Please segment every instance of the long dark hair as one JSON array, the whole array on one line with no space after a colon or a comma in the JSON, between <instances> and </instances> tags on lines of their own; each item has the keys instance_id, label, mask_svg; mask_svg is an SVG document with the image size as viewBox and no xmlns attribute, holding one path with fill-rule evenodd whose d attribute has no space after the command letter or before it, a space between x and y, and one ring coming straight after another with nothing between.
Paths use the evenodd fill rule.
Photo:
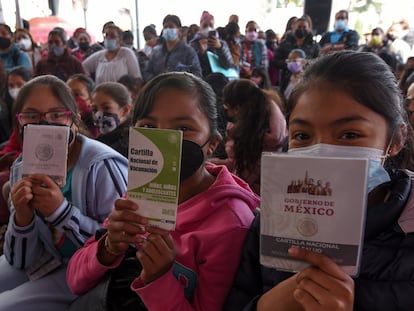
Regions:
<instances>
[{"instance_id":1,"label":"long dark hair","mask_svg":"<svg viewBox=\"0 0 414 311\"><path fill-rule=\"evenodd\" d=\"M236 169L236 173L239 174L246 170L251 172L256 169L256 165L261 156L264 137L269 128L270 100L266 94L252 81L248 79L240 79L232 81L225 86L223 94L224 103L230 107L234 107L238 106L239 110L236 117L234 128L232 131L232 136L234 140L234 154Z\"/></svg>"},{"instance_id":2,"label":"long dark hair","mask_svg":"<svg viewBox=\"0 0 414 311\"><path fill-rule=\"evenodd\" d=\"M308 90L312 88L332 88L340 90L346 93L359 103L384 117L388 125L388 141L394 139L402 143L405 138L398 134L401 126L407 127L407 137L404 143L403 149L396 156L387 159L385 166L390 169L403 168L414 169L414 157L412 129L409 123L396 78L386 63L374 53L347 50L319 57L308 66L292 92L286 107L287 120L288 119L300 96Z\"/></svg>"}]
</instances>

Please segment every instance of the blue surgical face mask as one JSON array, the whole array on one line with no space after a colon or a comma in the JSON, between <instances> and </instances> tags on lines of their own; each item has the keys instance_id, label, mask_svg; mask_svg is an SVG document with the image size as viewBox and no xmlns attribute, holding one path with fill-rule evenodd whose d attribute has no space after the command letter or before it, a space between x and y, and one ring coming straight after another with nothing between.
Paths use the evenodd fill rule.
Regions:
<instances>
[{"instance_id":1,"label":"blue surgical face mask","mask_svg":"<svg viewBox=\"0 0 414 311\"><path fill-rule=\"evenodd\" d=\"M372 191L377 186L386 182L390 181L390 177L387 171L383 168L382 163L384 159L383 150L374 148L354 146L345 146L326 144L316 144L311 146L299 148L289 149L287 153L304 156L329 157L361 158L369 159L369 167L367 185L368 193Z\"/></svg>"},{"instance_id":2,"label":"blue surgical face mask","mask_svg":"<svg viewBox=\"0 0 414 311\"><path fill-rule=\"evenodd\" d=\"M64 46L54 46L52 49L53 56L54 55L58 57L62 56L64 54L65 48Z\"/></svg>"},{"instance_id":3,"label":"blue surgical face mask","mask_svg":"<svg viewBox=\"0 0 414 311\"><path fill-rule=\"evenodd\" d=\"M342 31L345 30L346 26L346 20L342 19L337 19L339 20L336 20L334 25L334 29L338 31Z\"/></svg>"},{"instance_id":4,"label":"blue surgical face mask","mask_svg":"<svg viewBox=\"0 0 414 311\"><path fill-rule=\"evenodd\" d=\"M105 39L104 42L104 46L107 50L111 51L115 51L116 50L118 46L117 45L117 40L115 39Z\"/></svg>"},{"instance_id":5,"label":"blue surgical face mask","mask_svg":"<svg viewBox=\"0 0 414 311\"><path fill-rule=\"evenodd\" d=\"M164 28L162 32L162 34L163 38L167 41L173 41L177 39L178 33L176 28Z\"/></svg>"}]
</instances>

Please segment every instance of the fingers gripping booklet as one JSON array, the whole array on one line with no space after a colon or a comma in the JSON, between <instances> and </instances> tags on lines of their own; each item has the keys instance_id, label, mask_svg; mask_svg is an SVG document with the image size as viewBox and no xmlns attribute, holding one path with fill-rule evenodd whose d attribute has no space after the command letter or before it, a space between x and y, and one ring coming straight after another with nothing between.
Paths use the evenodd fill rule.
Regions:
<instances>
[{"instance_id":1,"label":"fingers gripping booklet","mask_svg":"<svg viewBox=\"0 0 414 311\"><path fill-rule=\"evenodd\" d=\"M127 198L137 203L139 207L138 213L148 218L150 224L168 230L172 230L175 228L178 200L180 178L182 135L183 131L147 128L130 128L129 137L129 165Z\"/></svg>"},{"instance_id":2,"label":"fingers gripping booklet","mask_svg":"<svg viewBox=\"0 0 414 311\"><path fill-rule=\"evenodd\" d=\"M367 197L367 188L368 160L352 158L334 158L300 157L296 155L268 153L264 153L262 157L261 178L261 209L260 260L263 265L287 271L295 272L303 269L310 264L293 259L288 254L288 249L293 246L301 247L328 256L340 266L350 275L354 276L358 274L362 247Z\"/></svg>"},{"instance_id":3,"label":"fingers gripping booklet","mask_svg":"<svg viewBox=\"0 0 414 311\"><path fill-rule=\"evenodd\" d=\"M22 175L27 176L33 174L44 174L48 175L62 188L66 182L68 147L68 143L70 128L66 126L28 124L24 127L23 152L23 167Z\"/></svg>"}]
</instances>

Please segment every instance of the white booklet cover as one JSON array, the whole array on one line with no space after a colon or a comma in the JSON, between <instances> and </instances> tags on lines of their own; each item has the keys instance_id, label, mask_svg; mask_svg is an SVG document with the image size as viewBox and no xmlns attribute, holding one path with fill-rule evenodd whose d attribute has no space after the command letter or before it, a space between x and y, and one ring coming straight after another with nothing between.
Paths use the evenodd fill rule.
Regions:
<instances>
[{"instance_id":1,"label":"white booklet cover","mask_svg":"<svg viewBox=\"0 0 414 311\"><path fill-rule=\"evenodd\" d=\"M68 147L68 141L70 128L66 126L28 124L24 129L23 152L23 162L22 175L27 176L33 174L44 174L48 175L62 188L66 182Z\"/></svg>"},{"instance_id":2,"label":"white booklet cover","mask_svg":"<svg viewBox=\"0 0 414 311\"><path fill-rule=\"evenodd\" d=\"M302 247L328 256L344 269L347 274L354 276L358 275L363 238L366 211L367 189L368 159L336 158L300 157L296 155L269 153L263 153L261 165L261 209L260 260L263 265L287 271L295 272L303 269L310 264L294 259L288 255L288 249L292 246Z\"/></svg>"},{"instance_id":3,"label":"white booklet cover","mask_svg":"<svg viewBox=\"0 0 414 311\"><path fill-rule=\"evenodd\" d=\"M171 230L175 229L180 180L181 153L182 139L182 131L147 128L135 128L131 127L129 134L129 165L127 198L137 203L139 207L139 214L148 218L150 224L167 230Z\"/></svg>"}]
</instances>

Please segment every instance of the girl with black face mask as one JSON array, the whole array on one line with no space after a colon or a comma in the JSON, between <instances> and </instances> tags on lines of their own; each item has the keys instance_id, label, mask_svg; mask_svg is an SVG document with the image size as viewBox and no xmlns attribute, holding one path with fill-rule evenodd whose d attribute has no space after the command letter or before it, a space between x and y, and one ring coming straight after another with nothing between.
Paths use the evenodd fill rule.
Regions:
<instances>
[{"instance_id":1,"label":"girl with black face mask","mask_svg":"<svg viewBox=\"0 0 414 311\"><path fill-rule=\"evenodd\" d=\"M0 58L3 62L7 72L8 72L13 68L17 66L21 66L31 71L32 67L30 60L27 54L19 49L18 45L13 42L13 34L10 27L6 24L0 22Z\"/></svg>"},{"instance_id":2,"label":"girl with black face mask","mask_svg":"<svg viewBox=\"0 0 414 311\"><path fill-rule=\"evenodd\" d=\"M217 129L217 117L214 92L206 82L188 73L173 72L159 75L145 85L135 103L132 121L133 126L142 127L179 130L183 131L183 155L176 228L170 232L149 226L147 220L139 215L139 207L131 201L122 199L116 201L114 210L108 217L107 234L96 241L93 237L69 262L68 283L74 293L85 293L101 280L105 272L118 266L128 247L132 242L137 248L136 256L142 267L128 289L132 288L149 310L220 310L233 278L239 259L242 244L253 215L252 211L258 206L259 199L249 188L246 183L230 173L224 166L218 166L205 162L206 157L212 154L220 139ZM162 299L153 294L163 292Z\"/></svg>"}]
</instances>

